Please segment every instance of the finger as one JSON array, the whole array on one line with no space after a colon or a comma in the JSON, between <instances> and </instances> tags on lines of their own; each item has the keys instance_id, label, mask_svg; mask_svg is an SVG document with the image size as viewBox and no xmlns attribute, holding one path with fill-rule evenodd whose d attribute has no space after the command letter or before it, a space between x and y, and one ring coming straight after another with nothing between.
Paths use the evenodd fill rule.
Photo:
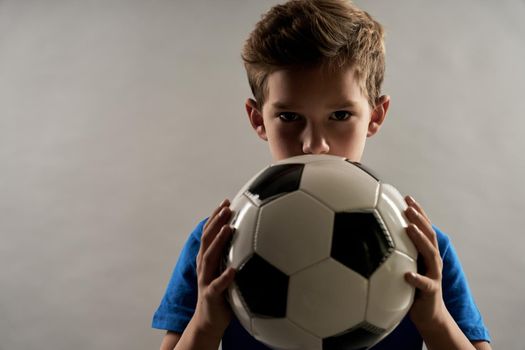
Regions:
<instances>
[{"instance_id":1,"label":"finger","mask_svg":"<svg viewBox=\"0 0 525 350\"><path fill-rule=\"evenodd\" d=\"M230 267L227 269L209 285L210 292L216 295L222 294L233 282L235 277L235 269L232 267Z\"/></svg>"},{"instance_id":2,"label":"finger","mask_svg":"<svg viewBox=\"0 0 525 350\"><path fill-rule=\"evenodd\" d=\"M415 208L410 206L406 209L405 214L409 221L417 226L425 235L432 243L437 249L438 245L437 238L431 223Z\"/></svg>"},{"instance_id":3,"label":"finger","mask_svg":"<svg viewBox=\"0 0 525 350\"><path fill-rule=\"evenodd\" d=\"M220 262L224 253L224 247L231 237L234 231L233 227L228 225L224 225L221 229L219 233L214 240L210 245L208 249L204 254L205 269L206 270L202 272L209 278L214 278L216 273L219 268Z\"/></svg>"},{"instance_id":4,"label":"finger","mask_svg":"<svg viewBox=\"0 0 525 350\"><path fill-rule=\"evenodd\" d=\"M431 279L425 276L415 273L411 272L407 272L405 275L405 280L412 286L418 289L419 290L423 293L431 293L435 291L436 289L436 282Z\"/></svg>"},{"instance_id":5,"label":"finger","mask_svg":"<svg viewBox=\"0 0 525 350\"><path fill-rule=\"evenodd\" d=\"M229 206L230 203L228 199L224 199L214 211L205 224L203 228L203 230L206 230L213 218L217 216L220 211L226 206Z\"/></svg>"},{"instance_id":6,"label":"finger","mask_svg":"<svg viewBox=\"0 0 525 350\"><path fill-rule=\"evenodd\" d=\"M406 231L418 251L422 256L424 261L427 275L432 278L439 278L441 273L441 259L439 254L439 250L434 246L430 240L416 225L412 223L406 229Z\"/></svg>"},{"instance_id":7,"label":"finger","mask_svg":"<svg viewBox=\"0 0 525 350\"><path fill-rule=\"evenodd\" d=\"M426 213L420 204L411 196L406 196L405 199L406 200L408 205L413 207L430 223L431 221Z\"/></svg>"},{"instance_id":8,"label":"finger","mask_svg":"<svg viewBox=\"0 0 525 350\"><path fill-rule=\"evenodd\" d=\"M209 246L214 240L216 236L221 228L229 219L231 214L231 210L227 207L223 207L219 213L212 219L209 226L204 230L201 238L201 242L200 251L206 252Z\"/></svg>"}]
</instances>

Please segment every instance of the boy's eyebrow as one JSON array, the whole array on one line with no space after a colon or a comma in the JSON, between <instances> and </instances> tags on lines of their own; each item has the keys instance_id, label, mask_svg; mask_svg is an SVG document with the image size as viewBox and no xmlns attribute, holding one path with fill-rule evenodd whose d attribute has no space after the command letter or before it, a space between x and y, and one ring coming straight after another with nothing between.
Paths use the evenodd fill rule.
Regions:
<instances>
[{"instance_id":1,"label":"boy's eyebrow","mask_svg":"<svg viewBox=\"0 0 525 350\"><path fill-rule=\"evenodd\" d=\"M272 107L278 109L292 109L297 106L294 106L285 102L279 101L275 101L277 102L272 103Z\"/></svg>"},{"instance_id":2,"label":"boy's eyebrow","mask_svg":"<svg viewBox=\"0 0 525 350\"><path fill-rule=\"evenodd\" d=\"M344 100L342 101L329 106L331 109L346 108L352 108L356 106L358 104L354 101L350 100Z\"/></svg>"},{"instance_id":3,"label":"boy's eyebrow","mask_svg":"<svg viewBox=\"0 0 525 350\"><path fill-rule=\"evenodd\" d=\"M327 108L331 109L352 108L357 105L357 103L351 100L344 100L342 101L337 103L331 104ZM298 106L281 101L276 101L271 104L273 108L280 109L293 109L298 107Z\"/></svg>"}]
</instances>

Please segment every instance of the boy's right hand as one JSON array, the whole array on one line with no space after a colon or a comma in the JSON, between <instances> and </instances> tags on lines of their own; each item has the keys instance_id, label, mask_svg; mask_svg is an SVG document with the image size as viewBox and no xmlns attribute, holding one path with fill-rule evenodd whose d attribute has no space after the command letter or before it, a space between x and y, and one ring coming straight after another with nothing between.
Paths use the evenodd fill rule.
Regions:
<instances>
[{"instance_id":1,"label":"boy's right hand","mask_svg":"<svg viewBox=\"0 0 525 350\"><path fill-rule=\"evenodd\" d=\"M203 229L200 248L197 257L198 299L194 316L200 332L211 337L217 337L221 338L232 317L232 312L230 307L224 296L226 290L234 280L235 272L233 268L228 268L221 273L220 268L220 264L226 243L228 242L234 230L228 223L232 213L229 207L230 203L226 198L215 210L206 223Z\"/></svg>"}]
</instances>

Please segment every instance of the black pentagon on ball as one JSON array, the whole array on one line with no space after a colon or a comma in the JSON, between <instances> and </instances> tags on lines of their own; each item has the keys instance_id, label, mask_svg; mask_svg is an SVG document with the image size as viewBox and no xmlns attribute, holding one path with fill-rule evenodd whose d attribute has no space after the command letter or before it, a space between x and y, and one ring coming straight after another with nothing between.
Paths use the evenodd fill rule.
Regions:
<instances>
[{"instance_id":1,"label":"black pentagon on ball","mask_svg":"<svg viewBox=\"0 0 525 350\"><path fill-rule=\"evenodd\" d=\"M236 274L235 280L242 298L251 313L262 316L275 317L284 317L286 312L289 277L257 254L253 254L245 264L241 266Z\"/></svg>"},{"instance_id":2,"label":"black pentagon on ball","mask_svg":"<svg viewBox=\"0 0 525 350\"><path fill-rule=\"evenodd\" d=\"M335 214L331 253L331 257L340 262L364 277L369 278L372 274L391 253L394 247L393 242L389 234L378 221L373 213L359 212L343 212Z\"/></svg>"},{"instance_id":3,"label":"black pentagon on ball","mask_svg":"<svg viewBox=\"0 0 525 350\"><path fill-rule=\"evenodd\" d=\"M262 201L266 199L277 195L294 191L299 188L302 173L304 168L304 164L283 164L271 166L261 173L251 184L247 191L257 197Z\"/></svg>"},{"instance_id":4,"label":"black pentagon on ball","mask_svg":"<svg viewBox=\"0 0 525 350\"><path fill-rule=\"evenodd\" d=\"M322 342L322 350L363 350L368 348L379 340L379 339L386 330L372 325L366 322L363 322L357 326L336 336L325 338Z\"/></svg>"}]
</instances>

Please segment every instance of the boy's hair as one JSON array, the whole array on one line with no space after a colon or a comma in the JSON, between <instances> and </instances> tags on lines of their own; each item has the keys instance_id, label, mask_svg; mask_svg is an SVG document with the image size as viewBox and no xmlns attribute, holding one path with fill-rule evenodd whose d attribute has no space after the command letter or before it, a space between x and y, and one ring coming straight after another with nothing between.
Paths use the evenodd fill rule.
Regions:
<instances>
[{"instance_id":1,"label":"boy's hair","mask_svg":"<svg viewBox=\"0 0 525 350\"><path fill-rule=\"evenodd\" d=\"M370 106L374 107L379 96L385 68L384 28L366 12L359 9L348 0L292 0L280 5L276 5L267 12L258 23L244 45L242 56L247 73L250 87L260 109L267 98L267 78L273 72L280 69L325 66L334 68L353 65L363 94L367 97Z\"/></svg>"}]
</instances>

